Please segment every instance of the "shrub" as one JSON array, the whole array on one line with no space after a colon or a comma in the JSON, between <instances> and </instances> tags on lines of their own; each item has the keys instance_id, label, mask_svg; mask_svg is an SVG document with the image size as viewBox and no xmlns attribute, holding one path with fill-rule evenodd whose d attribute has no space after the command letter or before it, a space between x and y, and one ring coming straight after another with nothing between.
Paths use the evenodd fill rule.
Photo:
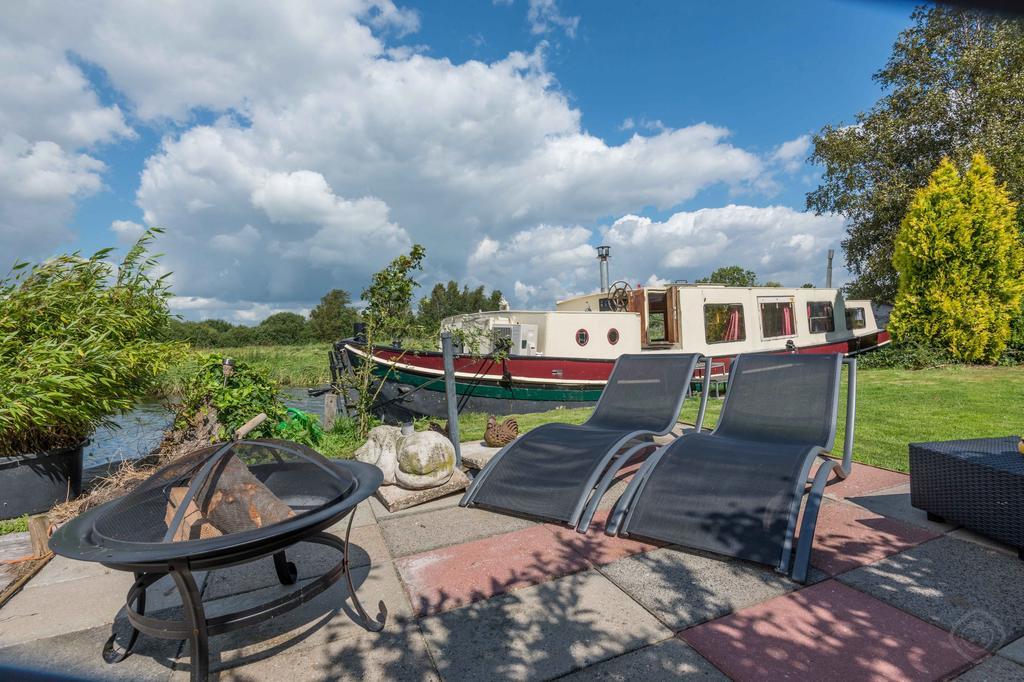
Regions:
<instances>
[{"instance_id":1,"label":"shrub","mask_svg":"<svg viewBox=\"0 0 1024 682\"><path fill-rule=\"evenodd\" d=\"M858 369L924 369L958 363L949 350L911 343L905 344L889 345L877 350L858 356Z\"/></svg>"},{"instance_id":2,"label":"shrub","mask_svg":"<svg viewBox=\"0 0 1024 682\"><path fill-rule=\"evenodd\" d=\"M996 184L993 168L980 155L975 155L968 171L961 175L951 160L943 159L927 184L915 196L897 234L893 263L899 274L899 289L888 327L895 340L947 348L958 360L996 362L1010 341L1012 319L1019 313L1024 286L1024 256L1015 219L1016 208L1005 188Z\"/></svg>"},{"instance_id":3,"label":"shrub","mask_svg":"<svg viewBox=\"0 0 1024 682\"><path fill-rule=\"evenodd\" d=\"M182 400L176 416L176 427L183 428L199 410L209 405L216 409L221 428L220 439L227 439L240 427L261 412L267 414L268 419L250 433L250 437L273 437L276 424L286 417L286 409L278 394L276 386L264 373L246 362L235 360L233 372L226 378L223 372L224 356L216 353L197 356L194 368L190 370L184 381Z\"/></svg>"},{"instance_id":4,"label":"shrub","mask_svg":"<svg viewBox=\"0 0 1024 682\"><path fill-rule=\"evenodd\" d=\"M116 413L128 411L153 388L161 374L183 349L177 343L163 342L170 318L167 306L168 291L165 276L153 277L156 260L148 255L147 248L160 229L146 231L117 268L106 260L112 249L104 249L86 258L77 253L57 257L33 266L18 262L7 277L0 281L0 403L0 456L76 445Z\"/></svg>"}]
</instances>

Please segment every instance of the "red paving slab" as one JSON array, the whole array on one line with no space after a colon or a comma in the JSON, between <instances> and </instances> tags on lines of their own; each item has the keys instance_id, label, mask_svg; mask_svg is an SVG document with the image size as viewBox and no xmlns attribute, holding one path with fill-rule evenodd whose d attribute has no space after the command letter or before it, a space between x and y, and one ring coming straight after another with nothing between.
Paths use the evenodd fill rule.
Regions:
<instances>
[{"instance_id":1,"label":"red paving slab","mask_svg":"<svg viewBox=\"0 0 1024 682\"><path fill-rule=\"evenodd\" d=\"M588 562L547 528L540 525L517 531L423 553L396 560L395 564L402 578L414 609L421 616L445 611L516 589L533 585L589 568Z\"/></svg>"},{"instance_id":2,"label":"red paving slab","mask_svg":"<svg viewBox=\"0 0 1024 682\"><path fill-rule=\"evenodd\" d=\"M941 679L967 668L987 652L932 625L834 580L828 581L782 596L682 632L679 636L725 673L736 680L797 679L838 679L846 681L929 680Z\"/></svg>"},{"instance_id":3,"label":"red paving slab","mask_svg":"<svg viewBox=\"0 0 1024 682\"><path fill-rule=\"evenodd\" d=\"M881 516L855 505L825 501L820 509L811 559L811 564L833 576L880 560L934 538L940 534L889 518Z\"/></svg>"},{"instance_id":4,"label":"red paving slab","mask_svg":"<svg viewBox=\"0 0 1024 682\"><path fill-rule=\"evenodd\" d=\"M567 527L550 524L543 525L565 545L596 565L608 564L619 559L655 549L665 545L638 541L624 538L605 536L604 525L611 510L604 510L596 513L587 533L583 534Z\"/></svg>"},{"instance_id":5,"label":"red paving slab","mask_svg":"<svg viewBox=\"0 0 1024 682\"><path fill-rule=\"evenodd\" d=\"M909 482L909 475L874 467L854 462L851 474L846 480L825 487L825 493L841 498L848 497L854 497L897 486Z\"/></svg>"}]
</instances>

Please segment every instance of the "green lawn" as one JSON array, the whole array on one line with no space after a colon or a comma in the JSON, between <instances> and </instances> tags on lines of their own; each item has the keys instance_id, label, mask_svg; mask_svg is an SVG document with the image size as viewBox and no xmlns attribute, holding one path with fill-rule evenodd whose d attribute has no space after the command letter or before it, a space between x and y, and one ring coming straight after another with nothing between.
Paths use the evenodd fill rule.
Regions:
<instances>
[{"instance_id":1,"label":"green lawn","mask_svg":"<svg viewBox=\"0 0 1024 682\"><path fill-rule=\"evenodd\" d=\"M911 442L1023 434L1024 428L1024 367L956 367L927 370L862 370L858 375L857 412L853 457L859 462L904 472L908 470L907 445ZM575 409L516 416L522 433L548 422L582 423L589 415L590 409ZM460 418L460 429L463 440L483 438L486 415L466 415ZM845 373L840 409L841 421L836 438L836 451L841 452L844 435L842 420L845 414L846 382ZM711 398L704 425L714 426L721 408L722 401ZM683 420L691 423L695 420L699 400L687 400L681 414Z\"/></svg>"}]
</instances>

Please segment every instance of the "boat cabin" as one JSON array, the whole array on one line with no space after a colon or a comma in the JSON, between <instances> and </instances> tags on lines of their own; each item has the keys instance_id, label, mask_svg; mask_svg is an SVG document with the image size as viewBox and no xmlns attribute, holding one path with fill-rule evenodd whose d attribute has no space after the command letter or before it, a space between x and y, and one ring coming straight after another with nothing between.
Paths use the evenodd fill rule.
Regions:
<instances>
[{"instance_id":1,"label":"boat cabin","mask_svg":"<svg viewBox=\"0 0 1024 682\"><path fill-rule=\"evenodd\" d=\"M597 292L560 301L554 311L491 311L451 317L442 322L445 329L470 331L463 334L463 350L484 354L507 348L508 355L611 359L625 353L668 351L698 352L712 356L729 356L744 352L810 349L822 352L852 352L877 345L879 332L869 300L845 300L839 289L754 287L748 288L706 284L671 284L662 286Z\"/></svg>"}]
</instances>

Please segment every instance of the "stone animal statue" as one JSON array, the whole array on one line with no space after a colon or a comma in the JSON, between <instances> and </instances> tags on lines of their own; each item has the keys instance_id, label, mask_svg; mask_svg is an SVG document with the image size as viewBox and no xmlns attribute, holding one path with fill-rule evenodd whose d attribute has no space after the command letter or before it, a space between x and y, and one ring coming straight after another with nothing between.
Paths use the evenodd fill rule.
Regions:
<instances>
[{"instance_id":1,"label":"stone animal statue","mask_svg":"<svg viewBox=\"0 0 1024 682\"><path fill-rule=\"evenodd\" d=\"M519 434L519 429L517 421L513 418L508 418L499 424L496 417L492 415L490 415L485 430L484 438L485 444L491 447L502 447L513 441Z\"/></svg>"},{"instance_id":2,"label":"stone animal statue","mask_svg":"<svg viewBox=\"0 0 1024 682\"><path fill-rule=\"evenodd\" d=\"M401 428L392 426L378 426L370 430L367 442L356 451L355 456L357 460L375 465L384 473L383 485L396 485L406 489L417 490L435 487L445 483L453 476L455 463L455 449L450 440L441 434L433 431L403 433Z\"/></svg>"}]
</instances>

